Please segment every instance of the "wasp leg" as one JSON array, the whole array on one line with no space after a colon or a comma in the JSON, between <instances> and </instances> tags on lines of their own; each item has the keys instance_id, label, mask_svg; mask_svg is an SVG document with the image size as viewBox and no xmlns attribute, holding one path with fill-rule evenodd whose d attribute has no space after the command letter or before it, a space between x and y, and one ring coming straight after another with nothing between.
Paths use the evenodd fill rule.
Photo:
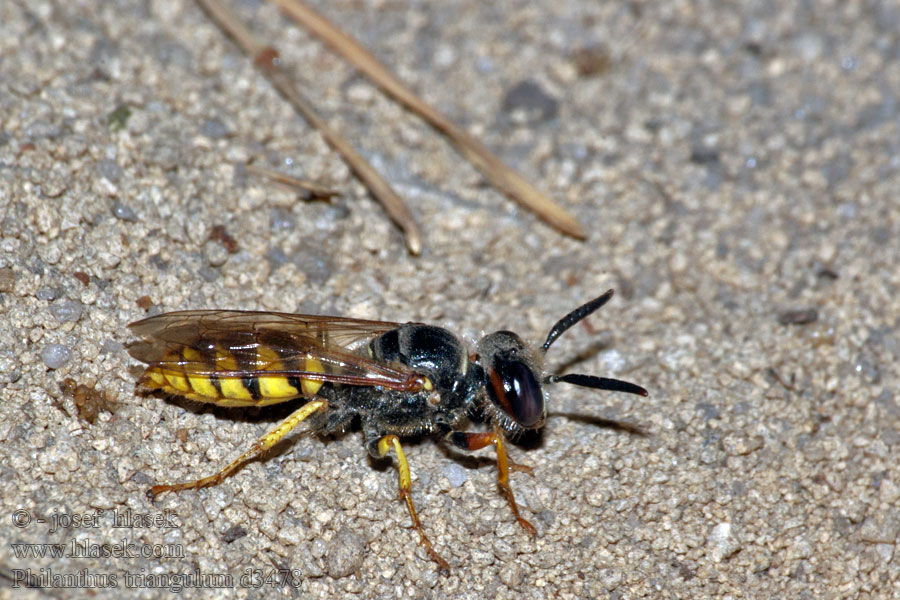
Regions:
<instances>
[{"instance_id":1,"label":"wasp leg","mask_svg":"<svg viewBox=\"0 0 900 600\"><path fill-rule=\"evenodd\" d=\"M319 411L324 412L328 407L327 401L319 399L311 401L294 412L278 425L256 441L251 448L230 464L211 476L191 481L175 484L156 485L150 488L147 493L148 498L152 501L162 493L171 491L175 492L187 489L198 489L219 484L226 477L247 461L262 454L276 444L298 425L312 414Z\"/></svg>"},{"instance_id":2,"label":"wasp leg","mask_svg":"<svg viewBox=\"0 0 900 600\"><path fill-rule=\"evenodd\" d=\"M465 432L455 431L449 433L445 438L459 448L469 451L479 450L491 444L495 446L497 456L498 476L498 484L506 498L518 523L532 535L536 535L536 529L530 522L521 516L511 488L509 482L509 471L511 467L515 470L522 470L533 474L531 468L517 463L511 463L505 450L503 434L499 431L489 432Z\"/></svg>"},{"instance_id":3,"label":"wasp leg","mask_svg":"<svg viewBox=\"0 0 900 600\"><path fill-rule=\"evenodd\" d=\"M532 467L528 465L520 463L515 462L511 459L508 459L509 468L511 471L524 472L534 477L534 472Z\"/></svg>"},{"instance_id":4,"label":"wasp leg","mask_svg":"<svg viewBox=\"0 0 900 600\"><path fill-rule=\"evenodd\" d=\"M420 536L422 543L431 559L438 564L441 571L449 571L449 565L433 548L430 541L426 535L415 510L411 496L411 476L408 463L397 436L392 434L382 437L377 444L378 457L383 457L393 448L397 456L399 476L399 486L400 498L404 500L414 525Z\"/></svg>"}]
</instances>

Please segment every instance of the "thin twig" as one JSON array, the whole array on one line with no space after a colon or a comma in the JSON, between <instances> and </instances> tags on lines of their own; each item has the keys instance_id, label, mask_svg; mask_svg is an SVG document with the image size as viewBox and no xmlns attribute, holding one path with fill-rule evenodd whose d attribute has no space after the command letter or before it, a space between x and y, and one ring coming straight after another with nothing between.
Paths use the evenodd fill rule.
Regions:
<instances>
[{"instance_id":1,"label":"thin twig","mask_svg":"<svg viewBox=\"0 0 900 600\"><path fill-rule=\"evenodd\" d=\"M420 253L422 245L420 231L410 211L402 199L368 162L342 137L319 116L310 103L298 90L291 79L279 68L277 51L261 42L244 26L233 12L219 0L196 0L207 12L254 60L254 64L261 69L270 81L304 118L311 125L318 130L329 145L342 156L357 176L381 204L390 217L403 231L408 251L415 255Z\"/></svg>"},{"instance_id":2,"label":"thin twig","mask_svg":"<svg viewBox=\"0 0 900 600\"><path fill-rule=\"evenodd\" d=\"M564 233L583 240L585 235L581 226L573 216L504 163L473 136L456 126L452 122L422 100L358 42L314 10L299 0L271 0L296 21L317 36L397 101L418 114L451 141L463 156L484 174L492 183L509 197L535 212L538 216Z\"/></svg>"},{"instance_id":3,"label":"thin twig","mask_svg":"<svg viewBox=\"0 0 900 600\"><path fill-rule=\"evenodd\" d=\"M328 200L336 196L341 196L340 192L319 185L313 182L287 175L278 171L263 167L247 163L246 168L248 172L271 179L279 183L306 191L314 198Z\"/></svg>"}]
</instances>

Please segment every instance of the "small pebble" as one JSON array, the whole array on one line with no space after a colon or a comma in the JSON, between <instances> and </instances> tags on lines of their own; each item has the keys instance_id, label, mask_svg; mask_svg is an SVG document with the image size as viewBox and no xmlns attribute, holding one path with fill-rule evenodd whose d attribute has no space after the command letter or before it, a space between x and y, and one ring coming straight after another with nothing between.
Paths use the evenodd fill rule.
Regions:
<instances>
[{"instance_id":1,"label":"small pebble","mask_svg":"<svg viewBox=\"0 0 900 600\"><path fill-rule=\"evenodd\" d=\"M219 242L210 240L204 246L204 250L209 266L218 267L224 264L228 259L229 254L226 248Z\"/></svg>"},{"instance_id":2,"label":"small pebble","mask_svg":"<svg viewBox=\"0 0 900 600\"><path fill-rule=\"evenodd\" d=\"M339 578L348 576L359 570L364 558L366 547L366 541L364 537L355 531L347 527L342 527L328 544L325 556L325 565L327 573L334 578Z\"/></svg>"},{"instance_id":3,"label":"small pebble","mask_svg":"<svg viewBox=\"0 0 900 600\"><path fill-rule=\"evenodd\" d=\"M45 287L38 290L35 295L37 299L44 301L51 301L56 299L59 293L57 289L49 287Z\"/></svg>"},{"instance_id":4,"label":"small pebble","mask_svg":"<svg viewBox=\"0 0 900 600\"><path fill-rule=\"evenodd\" d=\"M448 463L443 469L443 474L449 481L453 487L460 487L468 480L468 474L465 468L456 463Z\"/></svg>"},{"instance_id":5,"label":"small pebble","mask_svg":"<svg viewBox=\"0 0 900 600\"><path fill-rule=\"evenodd\" d=\"M708 542L710 549L710 556L713 562L720 562L732 555L741 549L741 545L735 534L731 523L723 522L716 525L713 529L709 537Z\"/></svg>"},{"instance_id":6,"label":"small pebble","mask_svg":"<svg viewBox=\"0 0 900 600\"><path fill-rule=\"evenodd\" d=\"M130 222L135 222L138 220L135 212L128 206L117 201L113 203L112 208L113 215L118 219Z\"/></svg>"},{"instance_id":7,"label":"small pebble","mask_svg":"<svg viewBox=\"0 0 900 600\"><path fill-rule=\"evenodd\" d=\"M54 302L50 307L50 312L60 323L75 322L79 320L82 314L83 306L80 302L73 300L65 299L61 299Z\"/></svg>"},{"instance_id":8,"label":"small pebble","mask_svg":"<svg viewBox=\"0 0 900 600\"><path fill-rule=\"evenodd\" d=\"M62 367L72 359L72 352L67 346L60 344L50 344L41 351L41 358L47 367L53 369L58 369Z\"/></svg>"},{"instance_id":9,"label":"small pebble","mask_svg":"<svg viewBox=\"0 0 900 600\"><path fill-rule=\"evenodd\" d=\"M559 102L543 90L541 86L532 80L525 80L520 82L507 91L502 102L502 109L505 114L510 116L512 120L521 124L534 124L550 120L557 115L559 108Z\"/></svg>"}]
</instances>

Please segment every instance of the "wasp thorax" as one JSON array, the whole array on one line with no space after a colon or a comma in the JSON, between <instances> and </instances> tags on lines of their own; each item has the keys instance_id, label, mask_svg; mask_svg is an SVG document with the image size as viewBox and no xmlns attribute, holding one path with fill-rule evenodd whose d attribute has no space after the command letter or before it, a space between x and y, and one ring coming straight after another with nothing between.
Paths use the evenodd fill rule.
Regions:
<instances>
[{"instance_id":1,"label":"wasp thorax","mask_svg":"<svg viewBox=\"0 0 900 600\"><path fill-rule=\"evenodd\" d=\"M425 391L439 393L454 390L458 381L465 376L468 365L468 357L466 349L458 338L450 332L442 328L419 324L407 324L374 339L369 350L374 358L387 362L399 362L426 376L424 387Z\"/></svg>"},{"instance_id":2,"label":"wasp thorax","mask_svg":"<svg viewBox=\"0 0 900 600\"><path fill-rule=\"evenodd\" d=\"M542 425L546 415L546 407L543 393L540 383L541 359L517 334L507 331L499 331L484 337L478 344L477 349L480 364L485 372L485 386L490 404L487 408L493 420L506 430L512 433L526 429L535 429Z\"/></svg>"}]
</instances>

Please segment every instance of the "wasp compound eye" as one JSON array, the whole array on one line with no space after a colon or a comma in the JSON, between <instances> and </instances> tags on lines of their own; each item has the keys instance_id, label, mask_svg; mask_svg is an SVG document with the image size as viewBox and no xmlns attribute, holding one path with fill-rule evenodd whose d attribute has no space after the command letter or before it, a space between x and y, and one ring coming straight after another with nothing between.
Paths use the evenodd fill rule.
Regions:
<instances>
[{"instance_id":1,"label":"wasp compound eye","mask_svg":"<svg viewBox=\"0 0 900 600\"><path fill-rule=\"evenodd\" d=\"M489 375L488 392L493 403L502 410L518 424L526 428L533 428L542 422L544 415L544 398L540 385L531 368L522 361L500 357L495 357Z\"/></svg>"}]
</instances>

